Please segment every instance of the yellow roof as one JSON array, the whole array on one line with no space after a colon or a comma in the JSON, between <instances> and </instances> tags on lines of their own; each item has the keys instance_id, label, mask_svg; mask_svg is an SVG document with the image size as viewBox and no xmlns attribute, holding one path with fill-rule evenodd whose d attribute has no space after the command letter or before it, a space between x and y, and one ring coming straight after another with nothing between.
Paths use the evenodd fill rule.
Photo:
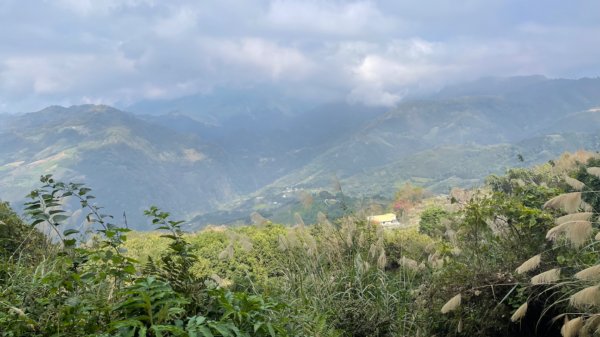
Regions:
<instances>
[{"instance_id":1,"label":"yellow roof","mask_svg":"<svg viewBox=\"0 0 600 337\"><path fill-rule=\"evenodd\" d=\"M371 216L370 215L369 220L375 222L380 223L385 222L396 221L397 219L395 214L393 213L387 213L387 214Z\"/></svg>"}]
</instances>

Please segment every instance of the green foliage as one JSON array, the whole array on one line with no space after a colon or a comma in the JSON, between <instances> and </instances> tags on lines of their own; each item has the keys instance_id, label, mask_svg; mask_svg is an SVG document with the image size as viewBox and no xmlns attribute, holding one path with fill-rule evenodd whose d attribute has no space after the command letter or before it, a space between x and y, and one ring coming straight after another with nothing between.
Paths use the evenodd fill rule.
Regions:
<instances>
[{"instance_id":1,"label":"green foliage","mask_svg":"<svg viewBox=\"0 0 600 337\"><path fill-rule=\"evenodd\" d=\"M156 279L152 277L148 277L137 280L134 284L127 287L120 295L122 301L116 304L114 308L118 317L125 318L111 322L112 328L116 330L120 336L148 336L162 336L165 332L170 332L182 334L184 330L172 324L176 320L181 318L185 313L183 307L188 302L172 289L168 283Z\"/></svg>"},{"instance_id":2,"label":"green foliage","mask_svg":"<svg viewBox=\"0 0 600 337\"><path fill-rule=\"evenodd\" d=\"M422 212L419 224L419 232L433 237L439 238L443 236L446 230L445 226L441 221L450 214L439 206L433 206L426 209Z\"/></svg>"},{"instance_id":3,"label":"green foliage","mask_svg":"<svg viewBox=\"0 0 600 337\"><path fill-rule=\"evenodd\" d=\"M9 203L0 201L0 255L3 259L14 258L38 258L42 253L44 248L49 248L46 238L37 230L28 226L10 207Z\"/></svg>"},{"instance_id":4,"label":"green foliage","mask_svg":"<svg viewBox=\"0 0 600 337\"><path fill-rule=\"evenodd\" d=\"M422 335L455 336L539 336L556 332L560 325L551 320L557 315L577 309L578 315L586 319L598 314L598 304L571 300L578 292L597 283L575 275L579 270L599 264L597 242L589 239L597 230L594 222L581 247L572 245L568 236L549 242L545 237L562 211L543 207L547 200L571 189L563 180L565 172L584 183L583 200L596 208L600 180L585 168L600 165L597 161L574 165L574 169L553 173L561 163L541 169L508 171L506 176L489 178L487 186L474 193L468 202L428 207L421 213L420 228L385 230L360 218L345 216L332 223L322 214L315 215L317 225L305 226L301 220L294 228L273 224L233 228L212 227L196 233L184 233L181 221L172 220L169 213L152 206L146 213L157 230L150 233L132 233L100 210L86 186L55 181L51 176L42 176L42 187L32 192L26 208L33 226L46 226L53 234L54 245L47 242L39 233L19 219L6 204L0 204L0 257L0 336L175 336L249 336L407 336ZM531 284L531 277L552 268L560 268L562 277L551 284ZM67 213L68 205L79 205L91 230L78 232L75 217ZM516 271L519 264L540 253L541 261L533 273ZM520 324L511 323L509 317L526 301L530 307ZM461 302L447 303L459 293ZM586 304L576 308L568 302Z\"/></svg>"}]
</instances>

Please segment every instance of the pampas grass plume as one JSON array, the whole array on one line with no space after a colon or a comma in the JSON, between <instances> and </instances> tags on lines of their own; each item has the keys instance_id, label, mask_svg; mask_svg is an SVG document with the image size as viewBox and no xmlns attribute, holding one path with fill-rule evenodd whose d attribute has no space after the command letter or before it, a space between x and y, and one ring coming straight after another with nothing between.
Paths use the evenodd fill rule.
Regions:
<instances>
[{"instance_id":1,"label":"pampas grass plume","mask_svg":"<svg viewBox=\"0 0 600 337\"><path fill-rule=\"evenodd\" d=\"M573 221L589 221L593 214L592 212L578 212L580 213L575 213L562 216L555 219L555 224L558 225Z\"/></svg>"},{"instance_id":2,"label":"pampas grass plume","mask_svg":"<svg viewBox=\"0 0 600 337\"><path fill-rule=\"evenodd\" d=\"M582 201L581 196L581 192L573 192L561 194L547 201L543 206L544 208L561 209L568 213L574 213L578 211L581 205Z\"/></svg>"},{"instance_id":3,"label":"pampas grass plume","mask_svg":"<svg viewBox=\"0 0 600 337\"><path fill-rule=\"evenodd\" d=\"M578 279L584 281L599 281L600 279L600 264L584 269L580 271L573 276Z\"/></svg>"},{"instance_id":4,"label":"pampas grass plume","mask_svg":"<svg viewBox=\"0 0 600 337\"><path fill-rule=\"evenodd\" d=\"M569 241L574 245L572 246L578 247L582 246L590 237L592 233L592 224L588 221L573 221L575 222L565 223L566 227L566 236Z\"/></svg>"},{"instance_id":5,"label":"pampas grass plume","mask_svg":"<svg viewBox=\"0 0 600 337\"><path fill-rule=\"evenodd\" d=\"M565 233L566 237L571 243L574 247L579 247L587 241L591 235L593 230L592 225L589 221L578 220L576 221L571 221L563 223L549 230L546 235L546 238L550 240L555 240L561 233Z\"/></svg>"},{"instance_id":6,"label":"pampas grass plume","mask_svg":"<svg viewBox=\"0 0 600 337\"><path fill-rule=\"evenodd\" d=\"M600 304L600 286L599 285L588 287L572 295L569 299L569 303L574 307L579 309L588 307L592 306L596 306Z\"/></svg>"},{"instance_id":7,"label":"pampas grass plume","mask_svg":"<svg viewBox=\"0 0 600 337\"><path fill-rule=\"evenodd\" d=\"M600 167L588 167L586 170L588 174L595 176L599 178L600 178Z\"/></svg>"},{"instance_id":8,"label":"pampas grass plume","mask_svg":"<svg viewBox=\"0 0 600 337\"><path fill-rule=\"evenodd\" d=\"M581 191L585 186L586 185L582 182L574 178L568 177L570 176L565 176L565 181L569 186L578 191Z\"/></svg>"},{"instance_id":9,"label":"pampas grass plume","mask_svg":"<svg viewBox=\"0 0 600 337\"><path fill-rule=\"evenodd\" d=\"M448 313L448 312L456 310L459 307L461 303L461 294L459 293L448 301L444 305L441 309L441 313L444 314Z\"/></svg>"},{"instance_id":10,"label":"pampas grass plume","mask_svg":"<svg viewBox=\"0 0 600 337\"><path fill-rule=\"evenodd\" d=\"M513 322L520 321L525 315L527 311L528 307L528 304L529 303L525 302L517 309L511 317L511 321Z\"/></svg>"},{"instance_id":11,"label":"pampas grass plume","mask_svg":"<svg viewBox=\"0 0 600 337\"><path fill-rule=\"evenodd\" d=\"M583 325L583 321L582 317L578 317L578 318L571 320L566 319L564 324L561 329L561 333L563 337L576 337L578 334Z\"/></svg>"},{"instance_id":12,"label":"pampas grass plume","mask_svg":"<svg viewBox=\"0 0 600 337\"><path fill-rule=\"evenodd\" d=\"M531 283L535 285L541 284L545 284L554 283L560 279L560 270L561 269L555 268L539 274L531 278Z\"/></svg>"},{"instance_id":13,"label":"pampas grass plume","mask_svg":"<svg viewBox=\"0 0 600 337\"><path fill-rule=\"evenodd\" d=\"M594 335L595 332L596 336L600 331L597 330L600 325L600 314L596 314L591 316L586 319L583 327L580 331L580 337L586 337Z\"/></svg>"},{"instance_id":14,"label":"pampas grass plume","mask_svg":"<svg viewBox=\"0 0 600 337\"><path fill-rule=\"evenodd\" d=\"M516 270L517 274L522 274L530 271L535 269L540 265L541 261L541 254L538 254L529 259L519 266Z\"/></svg>"},{"instance_id":15,"label":"pampas grass plume","mask_svg":"<svg viewBox=\"0 0 600 337\"><path fill-rule=\"evenodd\" d=\"M384 250L382 249L380 254L377 260L377 265L380 269L384 269L386 267L387 263L387 258Z\"/></svg>"},{"instance_id":16,"label":"pampas grass plume","mask_svg":"<svg viewBox=\"0 0 600 337\"><path fill-rule=\"evenodd\" d=\"M414 260L403 256L398 262L400 266L405 267L403 268L409 269L416 272L420 270L418 262Z\"/></svg>"}]
</instances>

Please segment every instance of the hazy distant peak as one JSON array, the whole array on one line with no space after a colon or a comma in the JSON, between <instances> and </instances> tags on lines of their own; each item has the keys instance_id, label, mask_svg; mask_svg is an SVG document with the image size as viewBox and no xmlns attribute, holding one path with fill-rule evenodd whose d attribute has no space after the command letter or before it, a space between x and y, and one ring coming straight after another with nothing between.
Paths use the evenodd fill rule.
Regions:
<instances>
[{"instance_id":1,"label":"hazy distant peak","mask_svg":"<svg viewBox=\"0 0 600 337\"><path fill-rule=\"evenodd\" d=\"M435 96L441 98L461 96L496 95L500 95L509 92L517 90L520 88L541 83L550 80L542 75L531 75L529 76L499 77L483 77L473 81L447 86L440 90Z\"/></svg>"}]
</instances>

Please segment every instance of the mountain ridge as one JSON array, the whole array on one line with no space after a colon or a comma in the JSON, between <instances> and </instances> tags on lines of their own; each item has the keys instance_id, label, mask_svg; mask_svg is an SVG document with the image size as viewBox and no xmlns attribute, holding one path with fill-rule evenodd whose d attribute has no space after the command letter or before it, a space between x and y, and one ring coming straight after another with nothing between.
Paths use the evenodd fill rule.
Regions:
<instances>
[{"instance_id":1,"label":"mountain ridge","mask_svg":"<svg viewBox=\"0 0 600 337\"><path fill-rule=\"evenodd\" d=\"M240 207L240 212L255 212L254 197L277 200L284 190L292 188L314 191L328 189L336 178L351 195L364 196L379 194L391 195L398 186L408 180L442 193L450 184L473 185L487 174L497 173L507 166L518 166L517 155L522 155L528 164L543 162L565 151L585 147L591 150L600 149L597 133L600 128L600 114L595 109L600 106L600 79L556 80L539 77L489 79L448 89L431 97L405 101L390 110L343 103L332 103L308 109L302 113L286 113L270 119L275 110L249 112L230 102L238 113L223 117L222 123L212 124L182 112L153 115L125 112L105 105L54 106L32 113L3 116L4 123L0 124L0 197L13 202L20 202L39 174L54 173L60 178L83 181L96 190L100 199L108 200L107 209L119 215L123 210L140 214L135 220L143 228L142 210L154 203L182 218ZM473 161L471 169L464 162ZM278 207L273 200L268 207Z\"/></svg>"}]
</instances>

